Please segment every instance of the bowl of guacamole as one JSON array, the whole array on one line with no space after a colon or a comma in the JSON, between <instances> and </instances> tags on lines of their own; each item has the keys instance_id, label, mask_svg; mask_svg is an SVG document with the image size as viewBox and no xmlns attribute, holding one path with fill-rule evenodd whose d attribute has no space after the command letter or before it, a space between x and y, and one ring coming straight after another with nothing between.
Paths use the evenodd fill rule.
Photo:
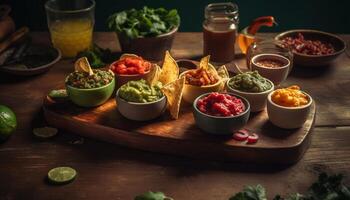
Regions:
<instances>
[{"instance_id":1,"label":"bowl of guacamole","mask_svg":"<svg viewBox=\"0 0 350 200\"><path fill-rule=\"evenodd\" d=\"M264 110L266 106L267 102L267 98L268 94L274 90L274 84L268 79L262 76L256 71L250 71L234 76L227 81L226 85L227 91L245 97L249 102L251 106L251 112L258 112Z\"/></svg>"},{"instance_id":2,"label":"bowl of guacamole","mask_svg":"<svg viewBox=\"0 0 350 200\"><path fill-rule=\"evenodd\" d=\"M140 121L146 121L154 119L160 116L166 109L167 101L165 96L161 90L162 85L159 81L156 85L151 86L143 79L135 81L130 81L123 85L117 90L116 97L117 108L121 115L131 120Z\"/></svg>"},{"instance_id":3,"label":"bowl of guacamole","mask_svg":"<svg viewBox=\"0 0 350 200\"><path fill-rule=\"evenodd\" d=\"M93 69L94 75L89 75L88 73L82 72L78 72L76 71L71 73L66 77L65 84L66 89L69 97L72 102L77 105L83 107L95 107L100 105L104 103L112 96L115 86L115 82L114 73L110 71L108 71L97 69Z\"/></svg>"}]
</instances>

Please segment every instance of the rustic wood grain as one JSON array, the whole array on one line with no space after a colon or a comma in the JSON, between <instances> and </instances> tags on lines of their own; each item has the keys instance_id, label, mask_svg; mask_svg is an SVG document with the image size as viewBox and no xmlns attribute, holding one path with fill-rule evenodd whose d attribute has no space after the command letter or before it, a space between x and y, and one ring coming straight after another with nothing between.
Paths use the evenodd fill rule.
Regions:
<instances>
[{"instance_id":1,"label":"rustic wood grain","mask_svg":"<svg viewBox=\"0 0 350 200\"><path fill-rule=\"evenodd\" d=\"M267 189L269 198L277 193L284 194L295 192L304 192L315 179L319 171L325 171L331 173L343 173L349 177L350 173L350 119L349 108L350 102L349 91L350 59L344 54L336 60L332 67L321 69L307 69L295 67L286 84L296 83L312 94L317 103L318 108L316 121L312 136L311 145L301 160L296 164L291 166L263 165L256 165L189 159L166 155L145 152L103 142L87 139L81 144L73 144L79 137L66 131L60 130L58 136L50 140L40 141L32 136L32 127L45 125L41 111L42 100L49 90L62 84L64 77L73 70L71 60L63 60L58 63L46 74L27 78L19 78L0 73L0 104L5 104L11 107L16 112L19 124L18 129L9 140L4 143L0 144L0 199L54 199L110 199L131 200L135 195L148 190L160 190L179 200L226 200L232 194L242 189L243 185L262 183ZM173 54L189 58L201 56L201 33L179 33L175 39L174 44ZM70 184L61 186L51 186L45 182L45 177L48 170L61 165L69 165L78 170L78 178ZM95 33L97 43L104 47L112 47L117 50L113 33ZM49 42L49 37L47 33L33 33L34 40L43 43ZM350 41L350 35L341 35L346 41ZM245 61L238 58L237 63L243 65ZM267 37L273 36L267 33Z\"/></svg>"},{"instance_id":2,"label":"rustic wood grain","mask_svg":"<svg viewBox=\"0 0 350 200\"><path fill-rule=\"evenodd\" d=\"M45 97L43 108L46 121L52 126L84 136L133 148L161 153L167 153L177 155L226 161L234 161L260 163L289 164L297 162L302 156L309 144L310 134L314 125L315 115L315 104L312 104L311 111L303 127L289 130L279 128L273 125L269 122L266 110L258 113L252 113L248 122L244 128L253 131L259 135L259 142L253 145L248 145L244 142L235 141L231 136L215 136L206 134L196 126L192 113L192 104L183 103L181 107L179 120L173 120L167 112L161 116L154 120L143 122L138 122L126 119L118 112L116 103L113 98L109 100L101 106L94 108L84 108L76 106L69 100L57 102L49 97Z\"/></svg>"}]
</instances>

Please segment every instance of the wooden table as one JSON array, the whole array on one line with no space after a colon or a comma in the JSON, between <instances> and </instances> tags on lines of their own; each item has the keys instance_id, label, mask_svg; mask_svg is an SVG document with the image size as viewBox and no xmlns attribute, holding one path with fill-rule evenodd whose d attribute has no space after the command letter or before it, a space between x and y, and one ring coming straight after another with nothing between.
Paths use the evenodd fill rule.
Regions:
<instances>
[{"instance_id":1,"label":"wooden table","mask_svg":"<svg viewBox=\"0 0 350 200\"><path fill-rule=\"evenodd\" d=\"M302 160L293 166L263 166L233 163L214 162L203 160L194 160L166 155L155 154L126 148L85 138L84 140L73 134L61 131L58 136L50 140L40 141L32 136L32 128L44 125L41 109L42 98L52 88L61 84L65 76L73 70L72 60L63 60L58 63L46 74L27 78L21 78L0 74L0 104L4 104L12 108L16 112L19 124L18 129L8 141L0 145L0 199L119 199L123 200L132 199L136 195L149 190L162 191L178 200L226 200L233 194L242 189L243 185L262 184L268 189L269 198L276 194L283 194L295 192L304 192L315 179L320 171L350 175L350 58L343 53L332 66L320 69L315 68L309 69L295 66L292 73L284 85L297 84L310 93L316 101L318 106L316 124L313 134L312 143ZM172 53L177 58L191 58L201 56L202 48L202 33L179 33L174 42ZM49 169L65 165L72 166L79 172L76 180L68 185L58 186L52 186L46 183L45 177ZM118 50L114 33L96 33L95 40L100 46ZM49 37L47 33L32 33L34 40L41 43L49 43ZM350 35L341 35L346 41L350 41ZM237 61L240 65L244 64L243 57ZM265 37L272 37L270 33Z\"/></svg>"}]
</instances>

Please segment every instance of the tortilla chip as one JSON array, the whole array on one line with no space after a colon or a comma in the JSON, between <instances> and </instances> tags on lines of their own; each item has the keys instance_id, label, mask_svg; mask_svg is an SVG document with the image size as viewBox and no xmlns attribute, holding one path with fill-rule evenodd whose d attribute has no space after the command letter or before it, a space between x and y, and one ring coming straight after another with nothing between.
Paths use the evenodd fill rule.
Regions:
<instances>
[{"instance_id":1,"label":"tortilla chip","mask_svg":"<svg viewBox=\"0 0 350 200\"><path fill-rule=\"evenodd\" d=\"M75 70L75 71L80 72L89 73L89 75L93 75L93 71L91 67L87 58L88 57L82 57L78 59L77 59L74 64Z\"/></svg>"},{"instance_id":2,"label":"tortilla chip","mask_svg":"<svg viewBox=\"0 0 350 200\"><path fill-rule=\"evenodd\" d=\"M146 80L148 84L152 86L156 84L158 82L160 74L161 74L161 69L157 64L153 64L151 68Z\"/></svg>"},{"instance_id":3,"label":"tortilla chip","mask_svg":"<svg viewBox=\"0 0 350 200\"><path fill-rule=\"evenodd\" d=\"M161 72L159 77L159 81L162 82L163 85L165 85L178 79L179 73L179 68L176 62L171 56L169 52L170 51L166 51L164 61L163 63Z\"/></svg>"},{"instance_id":4,"label":"tortilla chip","mask_svg":"<svg viewBox=\"0 0 350 200\"><path fill-rule=\"evenodd\" d=\"M219 76L223 79L227 79L229 78L229 74L227 69L225 65L223 65L217 69L217 72Z\"/></svg>"},{"instance_id":5,"label":"tortilla chip","mask_svg":"<svg viewBox=\"0 0 350 200\"><path fill-rule=\"evenodd\" d=\"M229 74L225 65L223 65L217 69L217 74L220 80L221 84L221 87L220 85L219 91L224 91L225 89L226 81L230 80L229 79Z\"/></svg>"},{"instance_id":6,"label":"tortilla chip","mask_svg":"<svg viewBox=\"0 0 350 200\"><path fill-rule=\"evenodd\" d=\"M210 69L209 68L209 64L210 56L209 54L208 56L204 57L200 60L199 67L200 68L206 70Z\"/></svg>"},{"instance_id":7,"label":"tortilla chip","mask_svg":"<svg viewBox=\"0 0 350 200\"><path fill-rule=\"evenodd\" d=\"M121 60L122 59L129 57L134 57L138 58L139 56L135 54L133 54L125 53L121 55L119 59Z\"/></svg>"},{"instance_id":8,"label":"tortilla chip","mask_svg":"<svg viewBox=\"0 0 350 200\"><path fill-rule=\"evenodd\" d=\"M185 82L185 77L180 78L162 87L162 89L161 89L163 93L167 98L168 106L170 113L173 119L178 119L179 111L182 98L183 90Z\"/></svg>"}]
</instances>

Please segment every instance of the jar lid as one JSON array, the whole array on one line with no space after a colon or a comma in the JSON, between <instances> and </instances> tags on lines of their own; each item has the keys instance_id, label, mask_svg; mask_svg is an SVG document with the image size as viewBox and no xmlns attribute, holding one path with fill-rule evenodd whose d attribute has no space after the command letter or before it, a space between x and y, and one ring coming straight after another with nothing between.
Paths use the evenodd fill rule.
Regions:
<instances>
[{"instance_id":1,"label":"jar lid","mask_svg":"<svg viewBox=\"0 0 350 200\"><path fill-rule=\"evenodd\" d=\"M227 3L216 3L208 4L205 9L205 18L208 19L218 19L216 18L223 19L227 19L238 22L238 7L236 4L229 2L225 2Z\"/></svg>"}]
</instances>

